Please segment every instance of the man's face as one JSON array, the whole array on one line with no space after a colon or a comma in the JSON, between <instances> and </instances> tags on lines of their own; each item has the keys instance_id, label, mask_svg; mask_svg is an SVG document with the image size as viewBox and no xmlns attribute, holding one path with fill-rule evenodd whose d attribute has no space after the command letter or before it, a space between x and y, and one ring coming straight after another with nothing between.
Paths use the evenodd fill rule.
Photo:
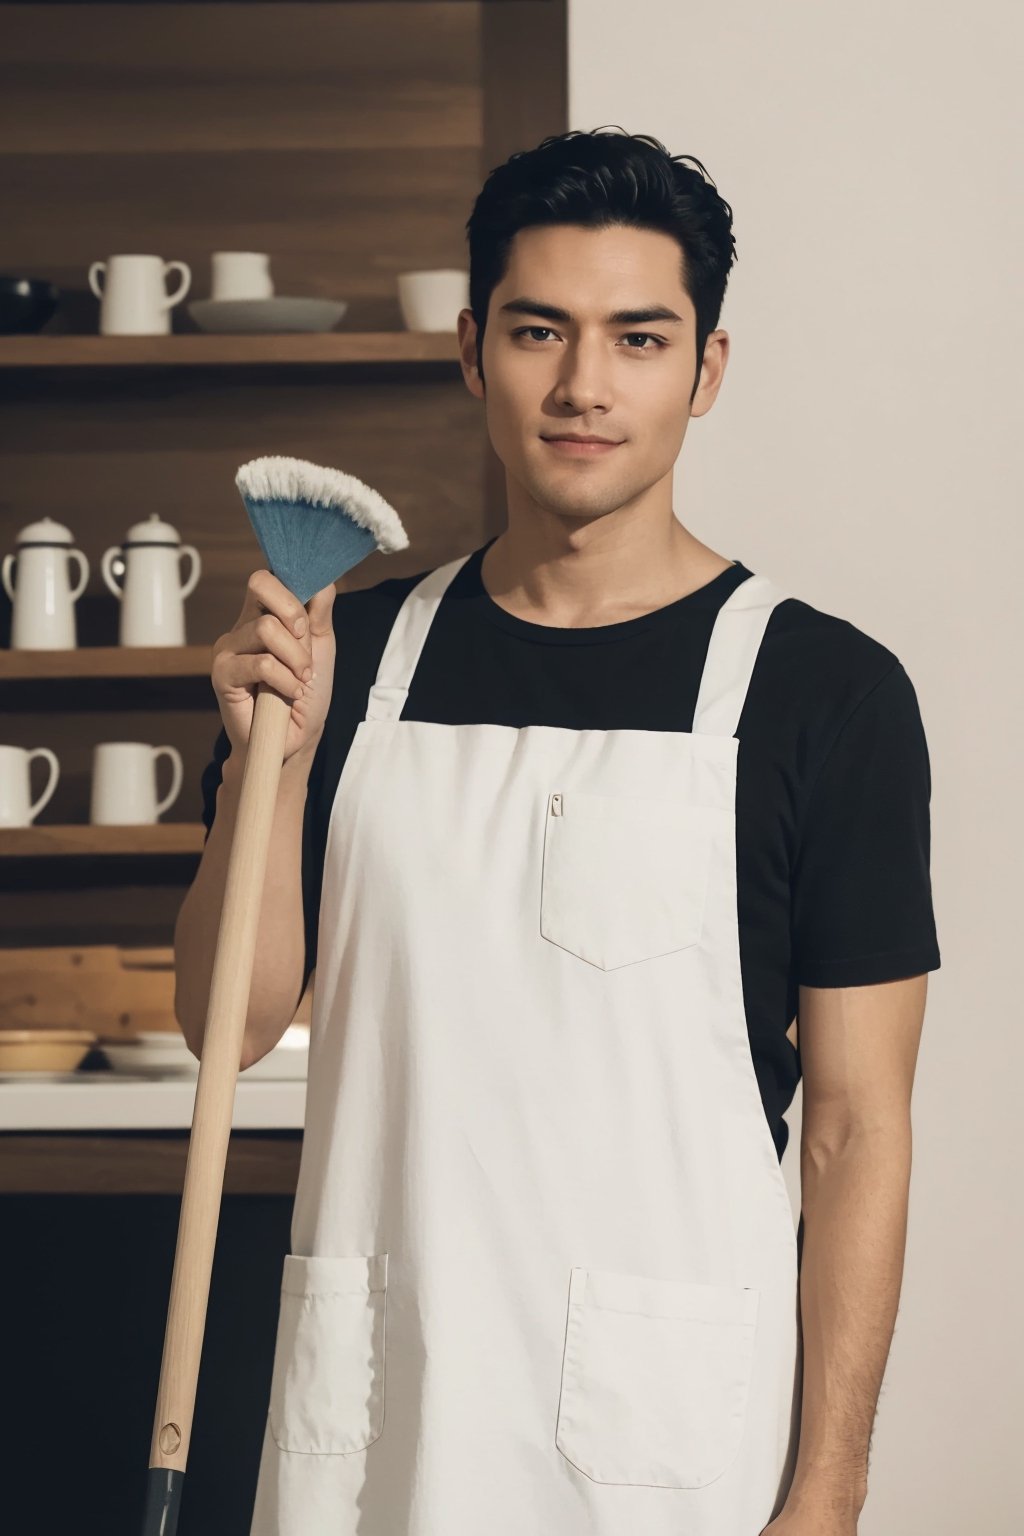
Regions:
<instances>
[{"instance_id":1,"label":"man's face","mask_svg":"<svg viewBox=\"0 0 1024 1536\"><path fill-rule=\"evenodd\" d=\"M708 352L719 365L713 383L704 377L692 408L689 403L696 367L696 315L681 279L681 251L675 239L660 232L619 226L602 229L557 224L520 230L513 240L507 273L491 294L483 346L484 385L475 369L476 327L469 309L460 312L458 327L464 375L471 391L486 402L488 436L505 467L510 501L526 498L538 508L576 520L590 520L661 495L671 505L672 470L681 448L690 416L708 410L720 383L729 340L723 331ZM615 447L594 453L559 449L546 440L566 432L613 439ZM679 317L607 322L611 312L662 307ZM535 312L532 303L558 307L573 317L567 321ZM530 312L508 311L504 305L531 300Z\"/></svg>"}]
</instances>

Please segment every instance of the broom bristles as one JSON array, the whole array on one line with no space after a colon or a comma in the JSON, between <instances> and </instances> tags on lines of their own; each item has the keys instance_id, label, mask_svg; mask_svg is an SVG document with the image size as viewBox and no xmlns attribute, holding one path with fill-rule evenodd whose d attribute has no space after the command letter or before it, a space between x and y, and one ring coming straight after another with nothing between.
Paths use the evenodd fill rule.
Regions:
<instances>
[{"instance_id":1,"label":"broom bristles","mask_svg":"<svg viewBox=\"0 0 1024 1536\"><path fill-rule=\"evenodd\" d=\"M307 503L313 506L342 511L352 522L372 533L378 548L385 553L408 548L409 540L397 513L380 494L353 475L296 458L272 455L254 459L240 466L235 478L236 487L247 502Z\"/></svg>"}]
</instances>

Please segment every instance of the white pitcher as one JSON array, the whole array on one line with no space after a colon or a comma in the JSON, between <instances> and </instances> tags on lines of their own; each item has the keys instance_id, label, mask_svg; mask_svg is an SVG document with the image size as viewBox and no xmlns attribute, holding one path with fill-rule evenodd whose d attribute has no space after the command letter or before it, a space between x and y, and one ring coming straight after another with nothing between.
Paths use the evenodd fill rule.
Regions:
<instances>
[{"instance_id":1,"label":"white pitcher","mask_svg":"<svg viewBox=\"0 0 1024 1536\"><path fill-rule=\"evenodd\" d=\"M0 568L4 588L13 605L11 649L56 650L77 648L75 604L89 580L89 564L83 552L73 546L73 536L68 528L48 517L26 526L17 535L15 554L6 554ZM73 588L69 583L69 565L73 560L79 564L79 580ZM16 580L11 577L16 560L17 566Z\"/></svg>"},{"instance_id":2,"label":"white pitcher","mask_svg":"<svg viewBox=\"0 0 1024 1536\"><path fill-rule=\"evenodd\" d=\"M88 275L91 291L101 300L100 333L105 335L124 334L171 334L169 310L186 296L191 284L191 270L184 261L165 262L159 255L141 254L119 254L91 264ZM183 276L178 288L171 296L165 291L166 274L177 269ZM100 273L105 274L103 288L99 284Z\"/></svg>"},{"instance_id":3,"label":"white pitcher","mask_svg":"<svg viewBox=\"0 0 1024 1536\"><path fill-rule=\"evenodd\" d=\"M149 518L130 526L124 544L106 549L101 560L101 573L107 586L121 601L119 643L125 646L180 646L185 644L184 599L194 590L201 571L200 555L195 547L181 545L178 531L154 512ZM186 554L191 562L188 576L182 584L180 560ZM123 578L123 588L116 583L119 576Z\"/></svg>"}]
</instances>

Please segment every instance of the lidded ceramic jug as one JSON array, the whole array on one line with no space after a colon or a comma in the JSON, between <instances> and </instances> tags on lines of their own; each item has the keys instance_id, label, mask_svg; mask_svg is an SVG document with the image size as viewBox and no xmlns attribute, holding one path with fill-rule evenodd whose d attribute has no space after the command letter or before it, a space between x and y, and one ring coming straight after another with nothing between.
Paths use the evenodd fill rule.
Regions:
<instances>
[{"instance_id":1,"label":"lidded ceramic jug","mask_svg":"<svg viewBox=\"0 0 1024 1536\"><path fill-rule=\"evenodd\" d=\"M101 560L101 571L106 585L121 601L119 643L126 646L176 646L185 644L184 600L195 588L201 569L199 553L194 546L181 544L177 530L154 513L150 517L131 526L123 544L106 549ZM187 580L181 582L181 555L189 556L190 568ZM117 584L117 577L123 578L123 587Z\"/></svg>"},{"instance_id":2,"label":"lidded ceramic jug","mask_svg":"<svg viewBox=\"0 0 1024 1536\"><path fill-rule=\"evenodd\" d=\"M77 646L75 604L89 580L89 564L83 552L74 546L73 536L67 527L48 516L37 522L25 526L17 536L15 553L4 556L0 572L5 590L13 605L11 649L71 650ZM79 578L75 587L70 586L69 568L73 561L79 565ZM12 577L16 561L16 576Z\"/></svg>"}]
</instances>

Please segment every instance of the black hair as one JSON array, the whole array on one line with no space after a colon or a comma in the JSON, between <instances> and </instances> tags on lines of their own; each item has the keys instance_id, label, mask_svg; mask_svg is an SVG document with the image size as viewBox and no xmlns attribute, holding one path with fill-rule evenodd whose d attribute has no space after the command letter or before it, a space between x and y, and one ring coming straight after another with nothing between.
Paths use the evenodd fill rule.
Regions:
<instances>
[{"instance_id":1,"label":"black hair","mask_svg":"<svg viewBox=\"0 0 1024 1536\"><path fill-rule=\"evenodd\" d=\"M670 156L664 144L648 135L628 135L616 124L614 132L576 130L545 138L536 148L516 153L489 173L466 226L469 247L470 305L477 327L477 366L483 382L482 347L491 293L506 273L511 242L518 230L536 225L571 224L600 228L624 224L671 234L681 246L681 283L693 303L696 317L696 371L690 402L697 391L706 339L718 324L730 268L736 258L731 206L723 200L701 162L692 156ZM689 159L698 170L681 163Z\"/></svg>"}]
</instances>

